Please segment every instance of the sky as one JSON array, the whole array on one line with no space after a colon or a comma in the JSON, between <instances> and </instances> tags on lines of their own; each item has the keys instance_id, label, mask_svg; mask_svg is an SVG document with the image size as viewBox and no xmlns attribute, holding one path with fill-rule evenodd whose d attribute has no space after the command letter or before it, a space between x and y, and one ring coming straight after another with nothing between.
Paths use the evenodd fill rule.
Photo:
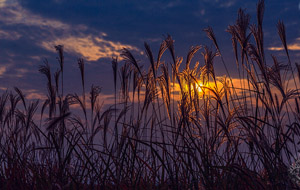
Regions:
<instances>
[{"instance_id":1,"label":"sky","mask_svg":"<svg viewBox=\"0 0 300 190\"><path fill-rule=\"evenodd\" d=\"M111 62L112 56L119 56L122 49L127 47L135 56L141 65L149 66L144 51L144 42L148 42L156 56L160 43L169 33L175 41L176 56L181 56L185 58L190 46L201 45L213 46L202 30L209 26L213 28L226 63L228 68L235 67L231 45L231 36L226 31L227 27L234 24L237 16L238 8L244 8L251 17L251 23L256 23L256 7L257 1L249 0L200 0L196 1L176 0L172 1L160 0L126 0L49 0L45 1L37 0L0 0L0 91L11 90L16 86L23 90L29 99L43 98L46 91L46 79L38 71L38 67L47 59L53 72L60 67L54 45L63 45L65 53L65 74L64 79L66 91L70 93L81 93L80 73L77 63L77 58L83 58L86 63L86 76L87 86L94 84L102 87L102 94L108 96L112 93L113 85L113 78ZM281 62L287 61L282 50L280 39L277 34L276 23L280 20L284 21L286 28L287 40L292 57L292 61L300 63L300 0L266 0L265 6L264 27L265 46L267 51L267 56L274 54L278 55ZM216 59L215 68L218 75L224 75L225 72L220 60ZM169 61L169 55L167 51L163 58ZM200 58L200 51L193 62ZM237 74L232 70L232 77Z\"/></svg>"}]
</instances>

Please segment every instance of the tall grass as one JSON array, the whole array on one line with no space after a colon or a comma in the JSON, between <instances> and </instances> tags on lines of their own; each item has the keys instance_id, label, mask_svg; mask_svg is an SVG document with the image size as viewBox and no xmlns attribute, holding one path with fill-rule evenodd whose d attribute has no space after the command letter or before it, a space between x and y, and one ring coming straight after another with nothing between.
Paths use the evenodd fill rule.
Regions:
<instances>
[{"instance_id":1,"label":"tall grass","mask_svg":"<svg viewBox=\"0 0 300 190\"><path fill-rule=\"evenodd\" d=\"M82 95L72 94L64 94L63 80L64 58L63 46L55 46L58 53L59 69L52 73L47 59L38 69L47 78L47 99L38 101L28 100L19 88L15 88L15 92L3 92L0 98L0 188L5 189L257 189L299 189L295 171L288 168L297 160L300 121L299 96L298 82L300 73L298 64L294 65L290 57L283 22L278 22L278 32L286 53L286 60L279 61L276 56L272 55L271 63L267 61L264 45L263 26L264 0L257 3L257 23L250 25L250 16L240 9L235 24L227 28L232 37L232 42L239 78L235 79L231 77L216 37L211 27L204 30L215 47L201 46L191 47L185 60L185 66L181 67L184 58L176 56L173 39L169 35L161 44L156 58L148 43L144 44L147 57L150 61L142 66L128 49L123 49L121 56L123 61L119 63L116 57L112 61L114 88L114 103L106 108L102 108L101 87L92 86L90 92L86 94L84 60L78 59L79 70L81 75ZM220 77L215 74L215 61L221 61L228 76ZM194 61L194 55L200 51L204 60ZM164 56L170 56L171 64L162 60ZM41 112L37 113L39 105Z\"/></svg>"}]
</instances>

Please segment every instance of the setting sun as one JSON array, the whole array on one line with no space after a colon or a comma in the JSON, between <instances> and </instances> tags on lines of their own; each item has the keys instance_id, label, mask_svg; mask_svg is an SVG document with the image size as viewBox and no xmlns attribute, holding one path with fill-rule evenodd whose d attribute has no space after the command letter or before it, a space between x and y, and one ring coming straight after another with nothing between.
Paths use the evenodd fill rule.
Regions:
<instances>
[{"instance_id":1,"label":"setting sun","mask_svg":"<svg viewBox=\"0 0 300 190\"><path fill-rule=\"evenodd\" d=\"M195 83L196 88L199 93L202 93L203 92L203 88L204 84L203 86L202 82L198 81L199 82ZM192 88L193 90L193 85Z\"/></svg>"}]
</instances>

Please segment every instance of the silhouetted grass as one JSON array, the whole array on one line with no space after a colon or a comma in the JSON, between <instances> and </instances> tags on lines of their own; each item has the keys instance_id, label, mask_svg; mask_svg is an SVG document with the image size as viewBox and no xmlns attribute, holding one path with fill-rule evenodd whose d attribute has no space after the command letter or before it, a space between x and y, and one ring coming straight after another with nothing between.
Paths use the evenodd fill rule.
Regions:
<instances>
[{"instance_id":1,"label":"silhouetted grass","mask_svg":"<svg viewBox=\"0 0 300 190\"><path fill-rule=\"evenodd\" d=\"M297 159L300 126L299 93L296 72L300 74L298 65L293 65L289 55L284 24L278 22L278 32L288 59L280 61L272 54L272 63L267 62L264 50L263 27L264 0L257 3L257 24L250 25L250 16L240 9L236 23L228 27L228 31L232 36L232 42L237 69L240 78L235 79L231 77L222 55L221 49L211 27L204 29L215 48L204 46L191 47L187 56L184 69L179 69L184 59L176 56L173 39L169 36L162 42L156 59L149 45L145 43L145 51L150 63L148 68L143 67L129 50L125 49L120 53L123 61L119 64L117 58L113 58L112 62L114 86L114 103L103 110L101 99L101 88L93 85L87 97L85 84L84 59L78 59L82 85L82 95L72 94L64 94L63 72L64 66L63 46L57 46L59 68L53 75L47 60L38 69L47 79L47 98L41 103L28 100L19 88L15 88L15 92L4 92L0 98L0 189L256 189L300 189L297 185L297 164L290 171L289 168ZM219 56L228 76L220 77L216 76L214 62ZM193 56L200 51L204 61L193 64ZM172 63L162 61L163 56L168 49ZM41 112L37 113L39 105Z\"/></svg>"}]
</instances>

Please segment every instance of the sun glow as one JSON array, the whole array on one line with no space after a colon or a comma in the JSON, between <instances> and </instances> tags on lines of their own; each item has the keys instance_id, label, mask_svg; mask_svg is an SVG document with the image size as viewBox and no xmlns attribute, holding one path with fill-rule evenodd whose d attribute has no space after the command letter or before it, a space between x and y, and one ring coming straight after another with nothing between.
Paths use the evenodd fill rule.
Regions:
<instances>
[{"instance_id":1,"label":"sun glow","mask_svg":"<svg viewBox=\"0 0 300 190\"><path fill-rule=\"evenodd\" d=\"M203 93L204 88L203 90L203 88L204 86L202 82L198 81L199 82L195 83L196 91L197 89L198 93ZM192 85L192 90L194 88Z\"/></svg>"},{"instance_id":2,"label":"sun glow","mask_svg":"<svg viewBox=\"0 0 300 190\"><path fill-rule=\"evenodd\" d=\"M191 94L192 93L198 92L196 93L201 94L202 94L207 90L204 88L209 87L209 84L204 84L200 81L198 81L190 85ZM185 87L187 91L189 91L188 84L186 84Z\"/></svg>"}]
</instances>

